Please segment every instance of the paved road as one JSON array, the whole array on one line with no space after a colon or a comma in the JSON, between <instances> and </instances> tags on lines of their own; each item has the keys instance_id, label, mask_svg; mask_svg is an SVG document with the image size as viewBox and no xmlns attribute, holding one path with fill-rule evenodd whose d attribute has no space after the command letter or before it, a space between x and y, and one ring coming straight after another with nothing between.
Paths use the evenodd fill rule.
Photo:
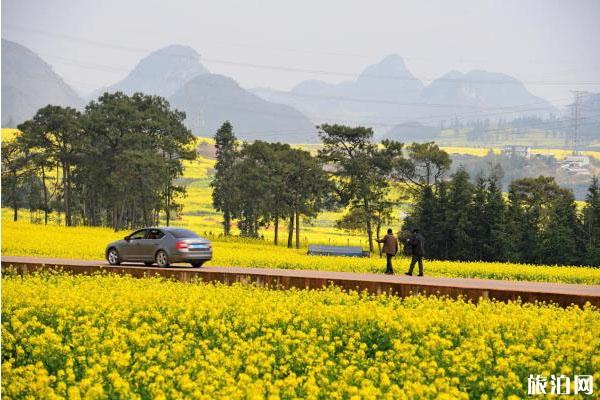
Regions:
<instances>
[{"instance_id":1,"label":"paved road","mask_svg":"<svg viewBox=\"0 0 600 400\"><path fill-rule=\"evenodd\" d=\"M453 296L463 295L476 301L479 297L487 297L508 300L520 298L524 301L553 301L565 306L573 303L583 305L587 301L600 307L600 285L586 285L479 279L396 275L392 276L380 274L286 269L231 267L220 267L214 266L198 268L189 268L187 264L175 265L170 268L147 267L139 264L126 264L116 267L108 265L104 260L83 260L6 256L2 256L2 267L11 264L28 270L46 268L57 265L76 273L86 273L101 269L118 273L127 273L137 277L152 274L173 277L183 280L190 280L195 276L206 280L230 283L234 281L250 281L262 284L274 284L285 287L309 287L314 288L333 283L349 289L356 288L373 292L387 292L391 290L395 293L402 296L415 292L430 294L438 293Z\"/></svg>"}]
</instances>

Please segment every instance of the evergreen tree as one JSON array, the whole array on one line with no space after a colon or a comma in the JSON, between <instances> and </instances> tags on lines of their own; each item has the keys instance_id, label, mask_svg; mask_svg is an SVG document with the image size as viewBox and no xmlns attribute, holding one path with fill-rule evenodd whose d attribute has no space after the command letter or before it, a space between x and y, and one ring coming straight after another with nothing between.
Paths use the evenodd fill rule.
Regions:
<instances>
[{"instance_id":1,"label":"evergreen tree","mask_svg":"<svg viewBox=\"0 0 600 400\"><path fill-rule=\"evenodd\" d=\"M237 144L237 140L233 132L232 126L227 120L217 131L214 136L216 152L215 174L211 184L213 190L212 195L213 207L218 211L223 212L223 220L224 236L230 235L231 229L231 223L235 208L236 194L236 187L232 173L234 165L238 156Z\"/></svg>"},{"instance_id":2,"label":"evergreen tree","mask_svg":"<svg viewBox=\"0 0 600 400\"><path fill-rule=\"evenodd\" d=\"M452 175L448 200L448 223L451 228L450 235L450 245L449 258L459 260L471 260L475 259L473 248L473 239L471 236L471 230L472 224L470 212L472 207L473 187L469 180L469 176L462 166Z\"/></svg>"},{"instance_id":3,"label":"evergreen tree","mask_svg":"<svg viewBox=\"0 0 600 400\"><path fill-rule=\"evenodd\" d=\"M585 234L584 238L586 250L586 254L584 262L589 265L596 266L600 266L600 177L596 176L593 176L586 198L586 204L583 211L583 216L584 230Z\"/></svg>"},{"instance_id":4,"label":"evergreen tree","mask_svg":"<svg viewBox=\"0 0 600 400\"><path fill-rule=\"evenodd\" d=\"M486 259L485 249L488 243L491 227L486 215L487 195L487 182L482 172L476 177L476 182L474 186L473 197L473 202L470 215L471 223L470 236L472 239L473 253L474 259L478 260L482 260Z\"/></svg>"},{"instance_id":5,"label":"evergreen tree","mask_svg":"<svg viewBox=\"0 0 600 400\"><path fill-rule=\"evenodd\" d=\"M438 183L436 190L436 202L434 212L434 224L432 229L434 232L433 240L437 239L435 244L431 243L428 247L433 249L436 252L431 255L441 259L448 259L450 252L450 241L452 228L448 220L448 205L449 201L448 196L448 189L449 183L445 181Z\"/></svg>"},{"instance_id":6,"label":"evergreen tree","mask_svg":"<svg viewBox=\"0 0 600 400\"><path fill-rule=\"evenodd\" d=\"M584 244L581 238L582 227L577 215L576 208L575 199L571 191L566 189L561 189L559 195L549 199L550 203L548 214L547 224L543 229L541 236L541 243L540 262L546 264L573 265L579 264L583 261L584 249Z\"/></svg>"},{"instance_id":7,"label":"evergreen tree","mask_svg":"<svg viewBox=\"0 0 600 400\"><path fill-rule=\"evenodd\" d=\"M540 263L542 257L541 234L548 225L551 215L549 207L552 199L562 195L561 189L552 177L540 176L536 178L524 178L512 181L509 188L508 228L509 238L508 260L516 262L533 263Z\"/></svg>"},{"instance_id":8,"label":"evergreen tree","mask_svg":"<svg viewBox=\"0 0 600 400\"><path fill-rule=\"evenodd\" d=\"M488 236L484 242L483 259L487 261L505 261L507 256L507 234L506 217L507 209L496 173L488 178L488 183L486 195L486 200L484 210L484 219L488 227Z\"/></svg>"}]
</instances>

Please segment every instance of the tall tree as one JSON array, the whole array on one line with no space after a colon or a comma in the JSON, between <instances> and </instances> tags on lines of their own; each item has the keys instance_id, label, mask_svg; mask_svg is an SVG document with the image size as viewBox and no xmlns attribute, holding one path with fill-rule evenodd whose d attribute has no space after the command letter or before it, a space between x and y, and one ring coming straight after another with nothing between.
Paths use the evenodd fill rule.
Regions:
<instances>
[{"instance_id":1,"label":"tall tree","mask_svg":"<svg viewBox=\"0 0 600 400\"><path fill-rule=\"evenodd\" d=\"M372 141L373 133L371 128L324 124L318 127L323 146L319 153L319 157L326 163L331 165L330 170L335 179L336 190L343 203L361 207L364 213L365 227L368 239L369 251L373 253L373 228L372 223L373 205L384 201L389 189L389 179L392 169L393 162L400 163L403 144L391 141L384 142L382 150Z\"/></svg>"},{"instance_id":2,"label":"tall tree","mask_svg":"<svg viewBox=\"0 0 600 400\"><path fill-rule=\"evenodd\" d=\"M394 160L394 170L393 177L398 180L407 184L415 190L419 190L428 186L437 185L448 171L451 164L451 160L447 152L440 149L438 145L433 142L425 143L413 143L406 147L408 158L399 157Z\"/></svg>"},{"instance_id":3,"label":"tall tree","mask_svg":"<svg viewBox=\"0 0 600 400\"><path fill-rule=\"evenodd\" d=\"M2 145L1 160L2 158L2 184L5 188L3 194L7 192L9 193L8 202L13 209L13 221L18 221L19 198L22 182L27 172L26 166L27 164L27 157L18 143L14 141L11 141Z\"/></svg>"},{"instance_id":4,"label":"tall tree","mask_svg":"<svg viewBox=\"0 0 600 400\"><path fill-rule=\"evenodd\" d=\"M540 176L536 178L524 178L512 181L509 187L509 198L508 217L510 222L507 230L509 239L509 260L518 262L539 263L542 256L541 233L548 222L550 217L549 208L551 199L562 195L560 188L552 177Z\"/></svg>"},{"instance_id":5,"label":"tall tree","mask_svg":"<svg viewBox=\"0 0 600 400\"><path fill-rule=\"evenodd\" d=\"M184 188L176 183L183 172L183 161L195 159L194 137L183 124L185 114L171 109L169 104L164 98L136 93L130 97L119 92L110 94L106 93L88 104L83 120L85 132L85 151L78 168L77 181L82 198L82 212L84 219L95 225L104 223L117 229L157 223L161 212L170 220L172 210L179 209L175 199L183 194ZM139 188L132 192L131 187Z\"/></svg>"},{"instance_id":6,"label":"tall tree","mask_svg":"<svg viewBox=\"0 0 600 400\"><path fill-rule=\"evenodd\" d=\"M300 216L311 217L315 217L323 209L325 202L330 190L330 185L326 173L324 172L322 163L308 152L300 149L287 149L285 158L289 161L283 169L283 181L286 183L284 191L287 200L288 208L295 216L296 249L300 247Z\"/></svg>"},{"instance_id":7,"label":"tall tree","mask_svg":"<svg viewBox=\"0 0 600 400\"><path fill-rule=\"evenodd\" d=\"M505 261L507 248L507 225L506 215L507 211L506 206L500 186L498 174L493 171L491 175L487 180L487 188L485 205L484 210L484 218L485 222L488 227L488 236L484 242L483 255L483 259L487 261Z\"/></svg>"},{"instance_id":8,"label":"tall tree","mask_svg":"<svg viewBox=\"0 0 600 400\"><path fill-rule=\"evenodd\" d=\"M575 200L572 192L567 189L561 189L560 194L553 198L549 199L549 214L547 223L541 235L541 257L539 261L546 264L573 265L580 264L583 260L585 252L584 247L584 243L581 236L583 229L577 214Z\"/></svg>"},{"instance_id":9,"label":"tall tree","mask_svg":"<svg viewBox=\"0 0 600 400\"><path fill-rule=\"evenodd\" d=\"M234 215L238 220L238 227L242 236L255 238L259 236L259 228L267 224L271 218L272 193L271 189L274 181L272 176L274 171L271 165L275 157L273 146L267 142L257 141L250 144L245 144L240 151L238 160L234 165L232 172L233 181L236 186L235 190L238 196Z\"/></svg>"},{"instance_id":10,"label":"tall tree","mask_svg":"<svg viewBox=\"0 0 600 400\"><path fill-rule=\"evenodd\" d=\"M451 181L448 200L448 221L452 229L450 237L450 252L449 257L452 259L469 260L473 260L475 257L473 249L473 238L471 232L472 224L471 213L474 187L470 182L468 173L461 166L453 175Z\"/></svg>"},{"instance_id":11,"label":"tall tree","mask_svg":"<svg viewBox=\"0 0 600 400\"><path fill-rule=\"evenodd\" d=\"M21 132L20 141L29 148L39 148L43 149L48 159L52 160L59 165L62 171L61 177L62 181L62 194L64 205L66 226L72 225L73 198L72 194L73 184L73 170L82 147L83 130L81 126L81 114L73 108L49 105L40 109L33 118L18 126Z\"/></svg>"},{"instance_id":12,"label":"tall tree","mask_svg":"<svg viewBox=\"0 0 600 400\"><path fill-rule=\"evenodd\" d=\"M600 264L600 177L596 175L593 177L586 196L586 204L583 210L583 219L585 236L584 237L586 249L585 264L599 266Z\"/></svg>"},{"instance_id":13,"label":"tall tree","mask_svg":"<svg viewBox=\"0 0 600 400\"><path fill-rule=\"evenodd\" d=\"M234 213L236 194L236 186L232 175L233 167L238 156L237 140L233 132L233 128L229 121L225 121L215 134L216 159L215 170L215 175L211 183L213 190L212 194L213 206L216 210L223 213L223 220L224 236L230 235L232 217Z\"/></svg>"}]
</instances>

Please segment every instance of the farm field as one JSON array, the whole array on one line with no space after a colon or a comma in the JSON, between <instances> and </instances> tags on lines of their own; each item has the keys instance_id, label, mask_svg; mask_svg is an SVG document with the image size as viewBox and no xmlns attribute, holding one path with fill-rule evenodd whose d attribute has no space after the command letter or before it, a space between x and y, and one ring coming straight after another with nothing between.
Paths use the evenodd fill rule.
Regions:
<instances>
[{"instance_id":1,"label":"farm field","mask_svg":"<svg viewBox=\"0 0 600 400\"><path fill-rule=\"evenodd\" d=\"M53 225L46 226L22 221L16 223L10 220L10 214L4 209L2 221L2 254L15 256L48 257L95 260L103 259L105 246L111 241L119 239L129 232L115 232L109 228L87 227L68 227ZM386 261L376 255L370 258L350 258L319 256L310 256L306 254L306 246L298 250L273 245L269 242L249 239L213 237L214 259L206 265L295 269L383 273ZM600 269L589 267L543 266L503 263L442 261L425 261L426 275L435 276L492 279L571 283L582 284L600 284ZM395 270L401 273L408 269L409 259L400 256L395 259ZM202 233L192 222L191 227Z\"/></svg>"},{"instance_id":2,"label":"farm field","mask_svg":"<svg viewBox=\"0 0 600 400\"><path fill-rule=\"evenodd\" d=\"M530 374L557 375L594 374L594 381L600 380L600 337L595 334L600 323L600 313L591 307L562 309L554 306L484 301L477 305L443 298L372 296L343 292L333 288L315 291L276 291L248 286L228 286L109 276L30 275L23 278L4 274L2 281L3 348L2 357L2 394L7 398L104 398L291 399L296 398L319 399L388 399L524 398L527 394L527 379Z\"/></svg>"},{"instance_id":3,"label":"farm field","mask_svg":"<svg viewBox=\"0 0 600 400\"><path fill-rule=\"evenodd\" d=\"M215 257L209 265L298 269L307 269L362 272L383 272L385 261L376 256L364 259L351 259L308 256L305 250L309 244L353 245L367 247L363 233L346 232L335 228L335 222L343 212L323 212L314 220L302 222L301 235L301 249L288 249L285 245L288 233L284 223L280 228L280 246L272 245L273 227L267 227L261 230L262 240L252 240L233 237L226 239L222 237L221 216L213 210L211 203L211 190L209 186L214 160L199 156L198 160L185 163L185 172L182 182L187 186L188 194L182 201L184 211L171 225L186 227L212 239L214 243ZM63 227L57 213L51 214L51 222L47 227L40 223L43 216L39 213L30 214L27 210L20 210L19 222L12 222L12 211L5 208L2 212L2 254L11 255L87 259L103 259L105 245L109 242L124 237L128 232L116 232L107 228L75 227L69 228ZM426 274L433 276L460 277L593 284L600 284L600 272L597 268L541 266L501 263L430 261L426 263ZM407 267L410 260L398 256L395 262L395 270L402 273ZM397 211L398 218L406 205L400 202ZM14 130L3 129L3 135L14 134ZM203 138L204 143L210 143L210 138ZM234 224L233 234L238 233Z\"/></svg>"}]
</instances>

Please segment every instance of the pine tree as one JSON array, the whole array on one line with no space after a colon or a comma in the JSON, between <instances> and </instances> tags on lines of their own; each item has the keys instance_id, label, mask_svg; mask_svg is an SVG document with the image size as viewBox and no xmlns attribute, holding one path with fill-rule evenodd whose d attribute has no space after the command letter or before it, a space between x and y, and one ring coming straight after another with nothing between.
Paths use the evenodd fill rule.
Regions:
<instances>
[{"instance_id":1,"label":"pine tree","mask_svg":"<svg viewBox=\"0 0 600 400\"><path fill-rule=\"evenodd\" d=\"M427 240L427 256L434 258L439 257L439 239L438 222L436 218L436 205L437 201L432 186L423 186L417 196L414 208L404 220L403 229L407 231L414 229L419 229L421 233Z\"/></svg>"},{"instance_id":2,"label":"pine tree","mask_svg":"<svg viewBox=\"0 0 600 400\"><path fill-rule=\"evenodd\" d=\"M571 265L580 264L583 260L583 242L580 236L582 231L582 227L577 215L576 208L575 199L571 191L566 189L562 189L561 194L550 199L550 206L548 212L548 222L541 235L541 243L540 262L548 264Z\"/></svg>"},{"instance_id":3,"label":"pine tree","mask_svg":"<svg viewBox=\"0 0 600 400\"><path fill-rule=\"evenodd\" d=\"M586 253L584 262L589 265L600 266L600 177L596 176L592 176L592 181L588 189L588 193L586 197L586 204L583 211L584 236Z\"/></svg>"},{"instance_id":4,"label":"pine tree","mask_svg":"<svg viewBox=\"0 0 600 400\"><path fill-rule=\"evenodd\" d=\"M465 169L461 166L456 173L452 176L449 194L448 211L448 221L450 229L450 258L460 260L474 260L473 241L470 235L472 223L471 221L470 210L472 206L473 190L473 186L469 181L469 176Z\"/></svg>"},{"instance_id":5,"label":"pine tree","mask_svg":"<svg viewBox=\"0 0 600 400\"><path fill-rule=\"evenodd\" d=\"M217 131L214 138L215 140L216 154L215 175L211 183L213 190L212 197L214 209L223 213L223 221L224 235L227 236L230 234L232 220L235 208L234 204L236 189L232 170L238 155L237 144L237 140L233 132L232 126L227 120Z\"/></svg>"},{"instance_id":6,"label":"pine tree","mask_svg":"<svg viewBox=\"0 0 600 400\"><path fill-rule=\"evenodd\" d=\"M436 200L434 212L435 217L433 230L436 232L437 243L433 246L429 245L430 249L432 246L435 252L431 257L442 259L448 259L450 251L451 226L448 219L449 215L448 206L449 202L448 195L448 189L449 183L446 181L441 181L436 188Z\"/></svg>"},{"instance_id":7,"label":"pine tree","mask_svg":"<svg viewBox=\"0 0 600 400\"><path fill-rule=\"evenodd\" d=\"M506 217L507 209L499 184L497 176L493 174L488 180L488 184L486 196L486 202L484 212L485 219L489 227L489 232L484 245L484 260L491 261L505 261L507 256L507 234Z\"/></svg>"},{"instance_id":8,"label":"pine tree","mask_svg":"<svg viewBox=\"0 0 600 400\"><path fill-rule=\"evenodd\" d=\"M474 258L477 260L483 260L486 258L485 249L489 239L490 229L491 229L490 224L486 217L487 183L483 173L480 173L476 179L476 183L474 187L473 202L471 209L470 217L472 222L470 232L474 253Z\"/></svg>"}]
</instances>

